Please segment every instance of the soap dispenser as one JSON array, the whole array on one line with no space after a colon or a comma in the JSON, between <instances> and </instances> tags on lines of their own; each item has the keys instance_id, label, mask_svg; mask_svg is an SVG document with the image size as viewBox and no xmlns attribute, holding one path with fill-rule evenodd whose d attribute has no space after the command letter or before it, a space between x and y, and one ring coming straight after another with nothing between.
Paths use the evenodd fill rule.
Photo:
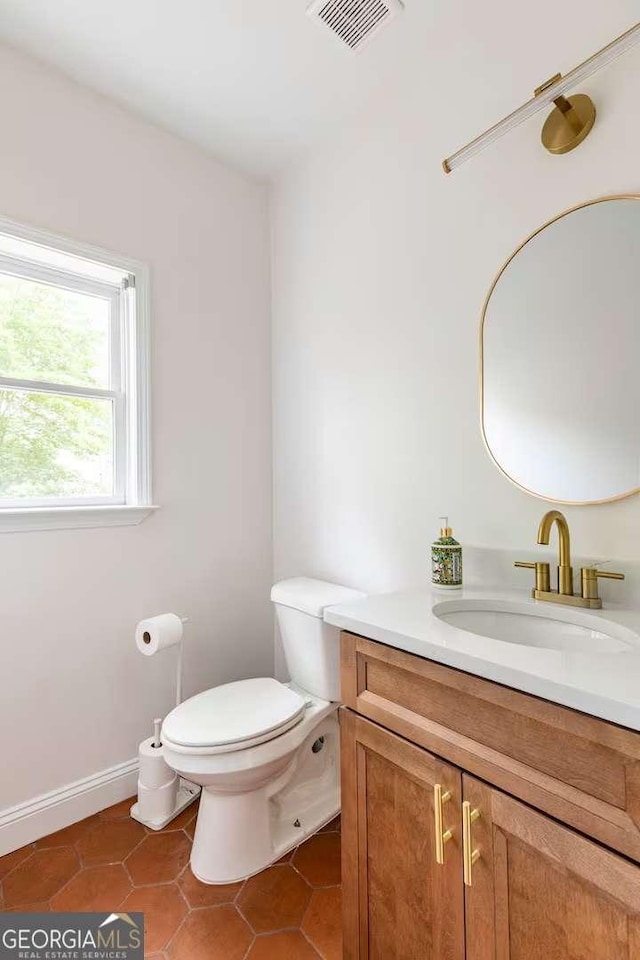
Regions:
<instances>
[{"instance_id":1,"label":"soap dispenser","mask_svg":"<svg viewBox=\"0 0 640 960\"><path fill-rule=\"evenodd\" d=\"M431 550L432 568L432 582L435 587L448 589L460 589L462 585L462 548L458 541L453 538L453 531L448 524L448 517L444 516L439 518L444 523L440 531L440 537L433 542Z\"/></svg>"}]
</instances>

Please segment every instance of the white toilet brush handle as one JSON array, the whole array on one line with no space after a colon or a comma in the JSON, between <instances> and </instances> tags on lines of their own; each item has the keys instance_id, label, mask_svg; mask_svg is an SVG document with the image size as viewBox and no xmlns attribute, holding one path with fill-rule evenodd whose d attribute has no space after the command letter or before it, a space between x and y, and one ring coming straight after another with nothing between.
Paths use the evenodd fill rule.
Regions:
<instances>
[{"instance_id":1,"label":"white toilet brush handle","mask_svg":"<svg viewBox=\"0 0 640 960\"><path fill-rule=\"evenodd\" d=\"M158 718L154 720L154 736L152 746L155 748L159 748L162 746L160 734L161 734L161 728L162 720Z\"/></svg>"},{"instance_id":2,"label":"white toilet brush handle","mask_svg":"<svg viewBox=\"0 0 640 960\"><path fill-rule=\"evenodd\" d=\"M181 640L178 646L178 650L176 672L176 707L182 702L182 685L183 663L183 644Z\"/></svg>"}]
</instances>

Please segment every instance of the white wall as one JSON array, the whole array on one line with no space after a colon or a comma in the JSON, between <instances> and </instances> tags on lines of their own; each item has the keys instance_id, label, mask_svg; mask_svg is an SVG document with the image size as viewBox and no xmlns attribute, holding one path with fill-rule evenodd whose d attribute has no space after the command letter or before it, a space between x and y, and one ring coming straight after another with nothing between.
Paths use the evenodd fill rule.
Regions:
<instances>
[{"instance_id":1,"label":"white wall","mask_svg":"<svg viewBox=\"0 0 640 960\"><path fill-rule=\"evenodd\" d=\"M478 326L483 301L496 272L517 244L548 218L580 201L608 194L639 192L637 101L640 53L637 49L582 86L596 100L599 116L594 132L574 154L552 158L538 143L543 115L527 123L447 178L440 160L526 99L531 89L560 68L570 68L638 19L625 0L588 10L576 0L560 5L545 0L532 12L502 0L484 4L426 4L409 1L403 14L407 45L396 74L345 134L281 176L273 195L275 551L277 576L300 574L320 576L371 591L394 589L428 580L429 545L438 529L438 515L446 513L464 544L501 549L512 559L534 549L537 524L547 505L515 488L496 471L483 447L478 424ZM639 499L612 505L566 509L577 554L638 560ZM554 390L540 369L540 391ZM518 582L530 586L524 570Z\"/></svg>"},{"instance_id":2,"label":"white wall","mask_svg":"<svg viewBox=\"0 0 640 960\"><path fill-rule=\"evenodd\" d=\"M267 203L264 187L231 171L196 149L144 123L37 64L3 47L0 51L0 87L3 91L0 214L146 261L152 269L152 391L154 499L161 509L139 527L0 535L0 728L3 737L0 810L132 758L154 719L172 706L175 650L145 659L134 650L133 629L139 618L172 609L191 618L185 637L186 694L232 679L267 673L272 669L271 566L270 332Z\"/></svg>"}]
</instances>

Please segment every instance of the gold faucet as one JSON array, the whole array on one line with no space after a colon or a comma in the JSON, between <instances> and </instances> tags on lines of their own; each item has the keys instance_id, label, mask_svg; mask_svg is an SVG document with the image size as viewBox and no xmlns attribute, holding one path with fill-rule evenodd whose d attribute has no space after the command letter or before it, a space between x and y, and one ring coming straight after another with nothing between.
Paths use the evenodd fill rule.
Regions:
<instances>
[{"instance_id":1,"label":"gold faucet","mask_svg":"<svg viewBox=\"0 0 640 960\"><path fill-rule=\"evenodd\" d=\"M548 545L550 541L550 535L553 524L557 523L559 539L558 587L558 593L564 596L573 596L573 573L571 565L571 551L569 526L563 514L557 510L551 510L546 513L540 521L537 539L539 545Z\"/></svg>"},{"instance_id":2,"label":"gold faucet","mask_svg":"<svg viewBox=\"0 0 640 960\"><path fill-rule=\"evenodd\" d=\"M602 601L598 595L597 580L601 578L624 580L624 574L598 570L595 566L581 568L581 594L574 594L570 536L569 526L563 514L557 510L550 510L542 518L539 525L537 543L543 545L549 545L552 526L556 523L558 528L559 542L559 551L557 573L557 590L552 590L550 584L550 565L546 562L529 563L525 562L516 562L514 566L536 569L536 582L531 594L534 599L597 609L602 608Z\"/></svg>"}]
</instances>

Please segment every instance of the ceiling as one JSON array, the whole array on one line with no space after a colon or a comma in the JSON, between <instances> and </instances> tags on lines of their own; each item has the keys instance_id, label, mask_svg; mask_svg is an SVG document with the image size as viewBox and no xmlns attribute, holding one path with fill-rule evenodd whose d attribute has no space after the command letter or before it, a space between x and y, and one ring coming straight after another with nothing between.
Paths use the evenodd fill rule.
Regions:
<instances>
[{"instance_id":1,"label":"ceiling","mask_svg":"<svg viewBox=\"0 0 640 960\"><path fill-rule=\"evenodd\" d=\"M396 59L405 17L392 22L358 55L350 53L327 29L306 17L306 0L113 0L0 0L0 37L12 45L58 67L78 81L113 98L146 117L258 175L270 175L288 159L344 121L370 93Z\"/></svg>"},{"instance_id":2,"label":"ceiling","mask_svg":"<svg viewBox=\"0 0 640 960\"><path fill-rule=\"evenodd\" d=\"M614 0L585 19L583 0L539 0L534 14L509 0L405 0L405 11L354 55L325 29L305 16L306 0L0 0L0 39L54 65L78 81L253 174L268 178L311 146L358 122L361 111L392 91L399 78L424 107L425 124L438 112L442 129L437 129L437 149L444 155L525 100L534 86L559 69L568 69L635 22L636 0ZM569 29L548 29L560 19Z\"/></svg>"}]
</instances>

